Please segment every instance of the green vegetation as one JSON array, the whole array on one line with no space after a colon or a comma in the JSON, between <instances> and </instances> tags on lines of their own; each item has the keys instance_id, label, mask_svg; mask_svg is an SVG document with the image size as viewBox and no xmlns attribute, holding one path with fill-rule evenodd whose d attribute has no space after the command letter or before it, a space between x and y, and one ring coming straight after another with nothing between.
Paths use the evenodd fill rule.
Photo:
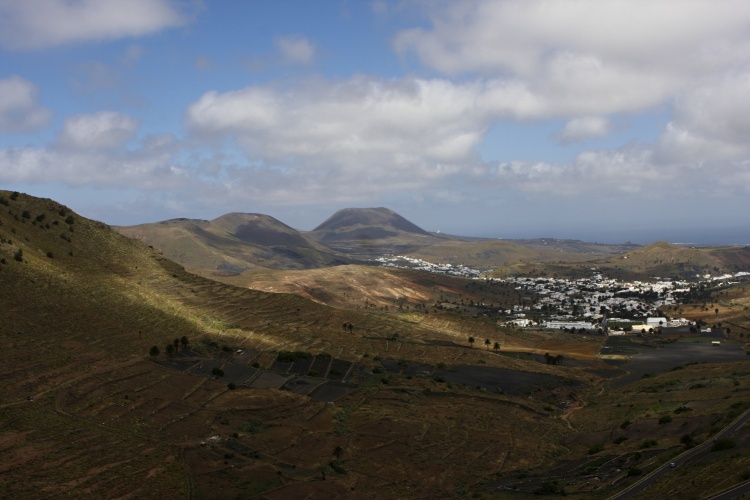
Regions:
<instances>
[{"instance_id":1,"label":"green vegetation","mask_svg":"<svg viewBox=\"0 0 750 500\"><path fill-rule=\"evenodd\" d=\"M277 360L280 362L289 363L294 362L300 359L308 359L312 357L311 353L299 351L280 351L277 356Z\"/></svg>"},{"instance_id":2,"label":"green vegetation","mask_svg":"<svg viewBox=\"0 0 750 500\"><path fill-rule=\"evenodd\" d=\"M268 428L267 424L261 420L256 419L252 419L238 426L238 430L245 433L250 434L257 434L263 431Z\"/></svg>"}]
</instances>

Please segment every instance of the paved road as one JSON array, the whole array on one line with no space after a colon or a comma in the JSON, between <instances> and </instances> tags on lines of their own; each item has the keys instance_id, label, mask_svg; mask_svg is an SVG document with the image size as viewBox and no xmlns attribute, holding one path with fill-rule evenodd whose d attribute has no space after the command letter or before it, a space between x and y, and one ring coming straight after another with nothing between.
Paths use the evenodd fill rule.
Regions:
<instances>
[{"instance_id":1,"label":"paved road","mask_svg":"<svg viewBox=\"0 0 750 500\"><path fill-rule=\"evenodd\" d=\"M750 481L746 481L746 482L736 485L716 495L710 497L706 500L731 500L743 494L750 492Z\"/></svg>"},{"instance_id":2,"label":"paved road","mask_svg":"<svg viewBox=\"0 0 750 500\"><path fill-rule=\"evenodd\" d=\"M721 439L729 436L735 432L750 419L750 408L742 414L734 421L714 436L714 438L684 452L667 463L662 465L644 477L608 499L613 500L625 499L642 491L660 479L664 474L668 474L672 469L670 464L674 463L676 468L682 465L699 454L709 451L712 445L714 440ZM731 497L720 497L723 498L733 498Z\"/></svg>"}]
</instances>

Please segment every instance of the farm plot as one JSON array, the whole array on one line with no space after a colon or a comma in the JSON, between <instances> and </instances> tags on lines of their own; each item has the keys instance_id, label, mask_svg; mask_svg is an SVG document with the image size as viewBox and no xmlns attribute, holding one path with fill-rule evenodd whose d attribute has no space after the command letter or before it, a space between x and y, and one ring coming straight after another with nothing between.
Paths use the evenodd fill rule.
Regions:
<instances>
[{"instance_id":1,"label":"farm plot","mask_svg":"<svg viewBox=\"0 0 750 500\"><path fill-rule=\"evenodd\" d=\"M286 382L282 389L284 389L299 395L308 395L318 387L324 383L324 381L320 379L308 377L298 377Z\"/></svg>"},{"instance_id":2,"label":"farm plot","mask_svg":"<svg viewBox=\"0 0 750 500\"><path fill-rule=\"evenodd\" d=\"M353 392L356 388L356 386L333 382L328 382L321 385L316 388L310 393L308 395L316 400L324 402L334 402Z\"/></svg>"},{"instance_id":3,"label":"farm plot","mask_svg":"<svg viewBox=\"0 0 750 500\"><path fill-rule=\"evenodd\" d=\"M562 377L543 373L519 371L493 367L469 366L453 366L450 370L440 369L436 371L437 375L443 377L446 381L467 386L484 388L491 391L513 394L519 394L529 391L535 387L544 386L558 386L562 384Z\"/></svg>"}]
</instances>

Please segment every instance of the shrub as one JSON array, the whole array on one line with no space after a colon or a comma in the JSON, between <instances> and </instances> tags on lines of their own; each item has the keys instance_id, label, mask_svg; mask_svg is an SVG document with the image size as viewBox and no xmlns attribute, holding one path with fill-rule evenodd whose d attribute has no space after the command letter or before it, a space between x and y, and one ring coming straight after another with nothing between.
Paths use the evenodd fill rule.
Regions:
<instances>
[{"instance_id":1,"label":"shrub","mask_svg":"<svg viewBox=\"0 0 750 500\"><path fill-rule=\"evenodd\" d=\"M634 467L630 467L627 473L628 476L637 476L642 474L642 470L640 468L633 466Z\"/></svg>"},{"instance_id":2,"label":"shrub","mask_svg":"<svg viewBox=\"0 0 750 500\"><path fill-rule=\"evenodd\" d=\"M729 439L720 439L715 441L710 451L719 451L733 448L737 445L733 440Z\"/></svg>"},{"instance_id":3,"label":"shrub","mask_svg":"<svg viewBox=\"0 0 750 500\"><path fill-rule=\"evenodd\" d=\"M619 444L618 445L629 439L625 436L620 436L613 440L614 445L615 444Z\"/></svg>"},{"instance_id":4,"label":"shrub","mask_svg":"<svg viewBox=\"0 0 750 500\"><path fill-rule=\"evenodd\" d=\"M224 375L224 371L221 369L217 367L214 367L212 370L212 374L218 377L223 377Z\"/></svg>"},{"instance_id":5,"label":"shrub","mask_svg":"<svg viewBox=\"0 0 750 500\"><path fill-rule=\"evenodd\" d=\"M591 454L595 454L600 452L604 450L604 445L600 443L598 443L590 447L588 453Z\"/></svg>"},{"instance_id":6,"label":"shrub","mask_svg":"<svg viewBox=\"0 0 750 500\"><path fill-rule=\"evenodd\" d=\"M654 447L654 446L658 445L658 441L654 439L649 439L643 441L640 446L640 449L644 449Z\"/></svg>"},{"instance_id":7,"label":"shrub","mask_svg":"<svg viewBox=\"0 0 750 500\"><path fill-rule=\"evenodd\" d=\"M19 262L22 262L23 260L23 251L22 249L18 249L14 254L14 259Z\"/></svg>"},{"instance_id":8,"label":"shrub","mask_svg":"<svg viewBox=\"0 0 750 500\"><path fill-rule=\"evenodd\" d=\"M250 434L256 434L260 432L268 427L263 421L259 420L249 420L249 421L239 426L238 429L243 432Z\"/></svg>"},{"instance_id":9,"label":"shrub","mask_svg":"<svg viewBox=\"0 0 750 500\"><path fill-rule=\"evenodd\" d=\"M625 420L620 426L621 429L625 429L633 423L629 420Z\"/></svg>"},{"instance_id":10,"label":"shrub","mask_svg":"<svg viewBox=\"0 0 750 500\"><path fill-rule=\"evenodd\" d=\"M277 360L281 362L294 362L299 359L307 359L313 356L311 354L306 352L296 351L280 351L277 356Z\"/></svg>"},{"instance_id":11,"label":"shrub","mask_svg":"<svg viewBox=\"0 0 750 500\"><path fill-rule=\"evenodd\" d=\"M229 390L235 390L236 388L236 384L232 383L228 383L227 386Z\"/></svg>"},{"instance_id":12,"label":"shrub","mask_svg":"<svg viewBox=\"0 0 750 500\"><path fill-rule=\"evenodd\" d=\"M150 356L158 356L160 353L160 351L158 347L154 345L150 348L149 353Z\"/></svg>"},{"instance_id":13,"label":"shrub","mask_svg":"<svg viewBox=\"0 0 750 500\"><path fill-rule=\"evenodd\" d=\"M555 480L550 481L546 481L538 488L532 492L536 495L553 495L566 496L567 494L563 485L561 485Z\"/></svg>"},{"instance_id":14,"label":"shrub","mask_svg":"<svg viewBox=\"0 0 750 500\"><path fill-rule=\"evenodd\" d=\"M46 254L47 257L51 259L55 258L54 257L53 253L52 251L48 251Z\"/></svg>"},{"instance_id":15,"label":"shrub","mask_svg":"<svg viewBox=\"0 0 750 500\"><path fill-rule=\"evenodd\" d=\"M686 434L682 436L680 440L682 444L684 444L687 449L689 449L693 447L697 444L694 439L690 434Z\"/></svg>"},{"instance_id":16,"label":"shrub","mask_svg":"<svg viewBox=\"0 0 750 500\"><path fill-rule=\"evenodd\" d=\"M17 192L13 192L10 196L10 200L16 200L18 197L20 193L16 191Z\"/></svg>"},{"instance_id":17,"label":"shrub","mask_svg":"<svg viewBox=\"0 0 750 500\"><path fill-rule=\"evenodd\" d=\"M342 475L346 475L347 473L346 469L344 467L342 462L338 460L334 461L332 461L328 464L331 469L337 474Z\"/></svg>"},{"instance_id":18,"label":"shrub","mask_svg":"<svg viewBox=\"0 0 750 500\"><path fill-rule=\"evenodd\" d=\"M660 425L668 423L672 421L672 417L669 415L664 415L658 421Z\"/></svg>"}]
</instances>

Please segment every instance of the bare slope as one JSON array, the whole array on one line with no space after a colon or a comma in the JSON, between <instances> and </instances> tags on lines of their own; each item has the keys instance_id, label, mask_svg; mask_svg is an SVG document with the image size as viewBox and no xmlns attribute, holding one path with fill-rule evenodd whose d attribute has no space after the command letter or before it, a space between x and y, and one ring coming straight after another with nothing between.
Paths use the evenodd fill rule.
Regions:
<instances>
[{"instance_id":1,"label":"bare slope","mask_svg":"<svg viewBox=\"0 0 750 500\"><path fill-rule=\"evenodd\" d=\"M499 270L495 274L517 274L539 276L583 277L590 275L592 267L607 276L625 280L645 280L657 277L665 279L675 279L694 278L699 275L709 274L715 276L720 274L740 271L750 268L750 247L687 247L660 241L620 255L589 259L577 262L572 259L542 263L521 262L511 263L505 269Z\"/></svg>"},{"instance_id":2,"label":"bare slope","mask_svg":"<svg viewBox=\"0 0 750 500\"><path fill-rule=\"evenodd\" d=\"M270 268L300 269L313 268L340 263L340 257L330 250L292 228L269 216L260 214L231 213L210 221L179 219L150 224L117 228L122 234L139 239L162 250L166 256L194 270L209 274L213 272L236 273L247 269Z\"/></svg>"}]
</instances>

